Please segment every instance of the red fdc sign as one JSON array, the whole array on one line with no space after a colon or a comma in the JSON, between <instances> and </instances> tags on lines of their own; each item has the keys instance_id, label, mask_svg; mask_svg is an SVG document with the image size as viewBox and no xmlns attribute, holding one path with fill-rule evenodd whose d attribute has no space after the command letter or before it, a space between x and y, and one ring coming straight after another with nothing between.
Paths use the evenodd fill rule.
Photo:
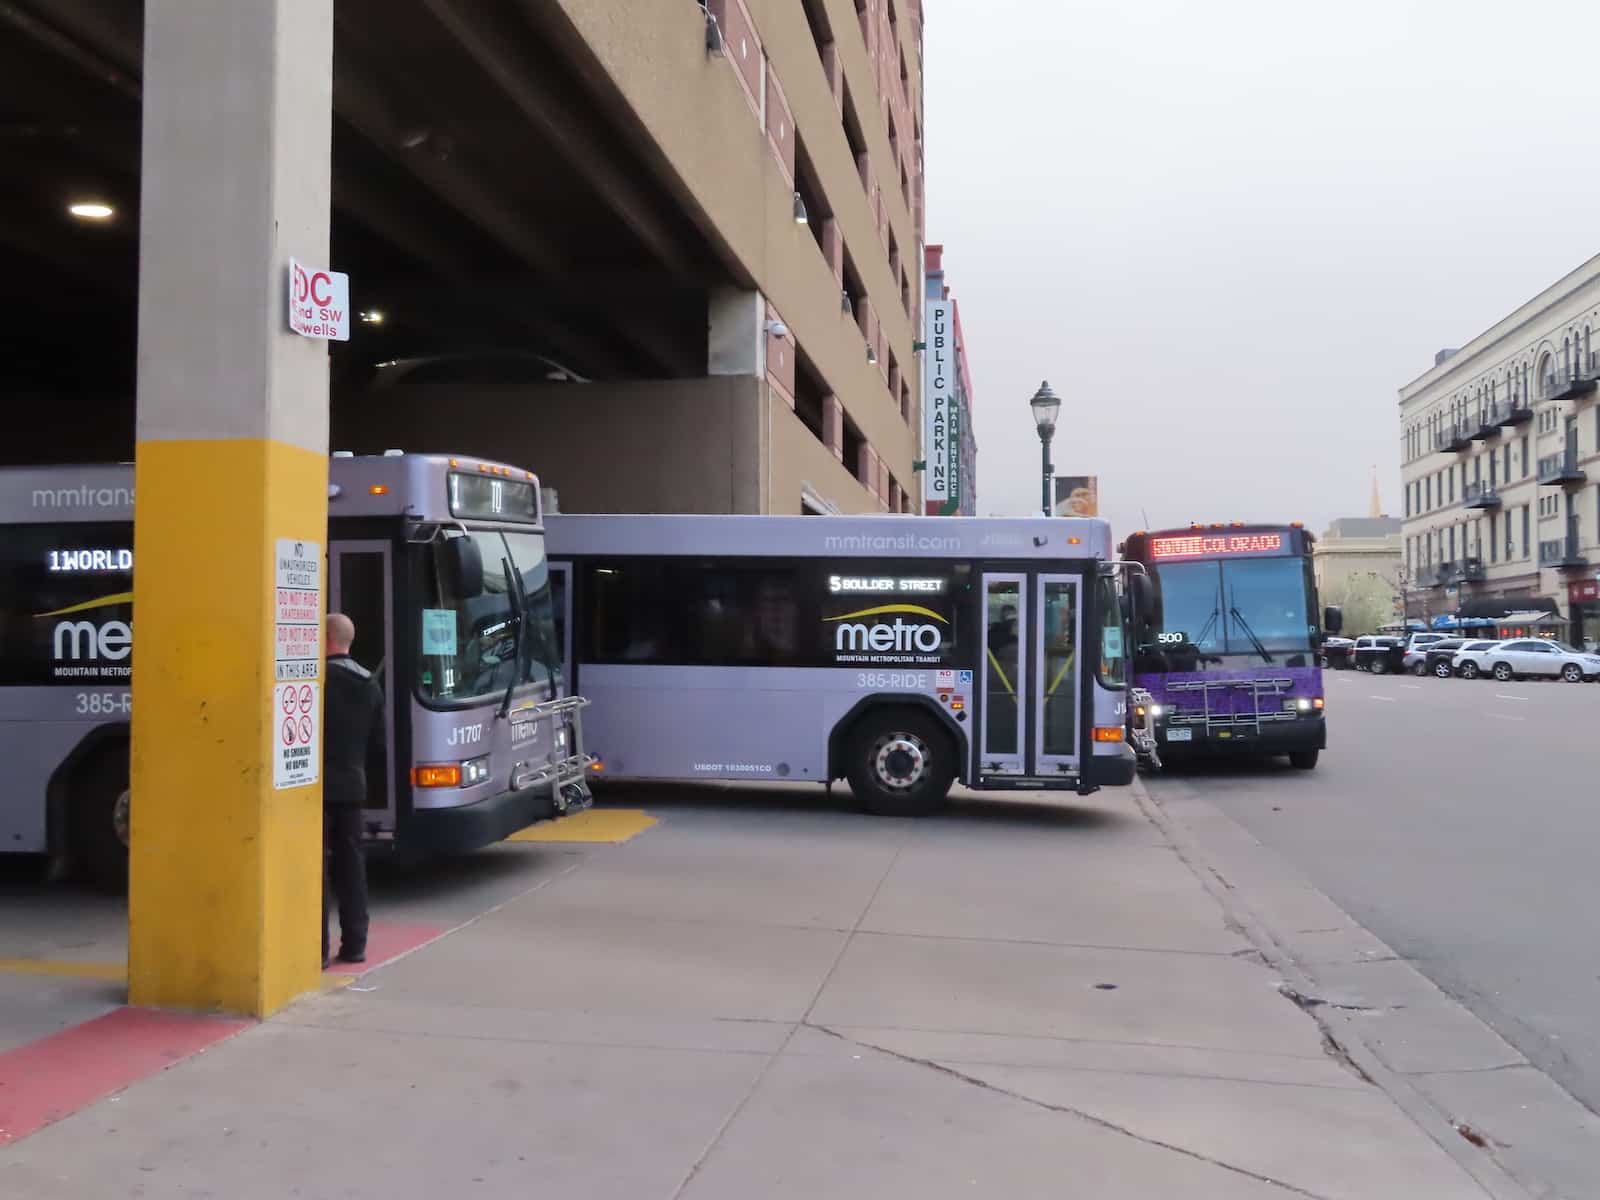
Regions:
<instances>
[{"instance_id":1,"label":"red fdc sign","mask_svg":"<svg viewBox=\"0 0 1600 1200\"><path fill-rule=\"evenodd\" d=\"M1196 534L1152 539L1150 553L1153 559L1223 555L1260 554L1276 552L1283 549L1284 539L1281 533L1263 534L1211 535Z\"/></svg>"}]
</instances>

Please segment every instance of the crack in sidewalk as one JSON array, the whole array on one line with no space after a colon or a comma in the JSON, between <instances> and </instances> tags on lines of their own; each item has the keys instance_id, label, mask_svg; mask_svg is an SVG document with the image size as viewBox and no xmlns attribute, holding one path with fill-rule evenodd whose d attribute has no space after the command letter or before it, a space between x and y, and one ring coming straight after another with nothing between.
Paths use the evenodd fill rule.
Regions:
<instances>
[{"instance_id":1,"label":"crack in sidewalk","mask_svg":"<svg viewBox=\"0 0 1600 1200\"><path fill-rule=\"evenodd\" d=\"M808 1021L802 1021L804 1026L848 1044L879 1053L906 1064L922 1067L991 1093L1009 1098L1049 1112L1074 1117L1096 1127L1128 1138L1145 1145L1175 1153L1213 1167L1269 1185L1309 1200L1329 1200L1329 1198L1295 1185L1160 1139L1144 1135L1078 1108L1046 1101L997 1085L937 1061L906 1054L883 1046L853 1038L835 1029Z\"/></svg>"}]
</instances>

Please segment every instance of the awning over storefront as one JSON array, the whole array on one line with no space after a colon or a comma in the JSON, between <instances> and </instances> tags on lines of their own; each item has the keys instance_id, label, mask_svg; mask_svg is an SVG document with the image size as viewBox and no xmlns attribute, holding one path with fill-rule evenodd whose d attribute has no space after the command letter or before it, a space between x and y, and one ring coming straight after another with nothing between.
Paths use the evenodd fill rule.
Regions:
<instances>
[{"instance_id":1,"label":"awning over storefront","mask_svg":"<svg viewBox=\"0 0 1600 1200\"><path fill-rule=\"evenodd\" d=\"M1463 601L1454 615L1458 618L1487 618L1493 621L1498 621L1514 613L1542 613L1557 614L1560 610L1552 598L1527 594L1520 594L1496 598L1488 597L1473 597Z\"/></svg>"}]
</instances>

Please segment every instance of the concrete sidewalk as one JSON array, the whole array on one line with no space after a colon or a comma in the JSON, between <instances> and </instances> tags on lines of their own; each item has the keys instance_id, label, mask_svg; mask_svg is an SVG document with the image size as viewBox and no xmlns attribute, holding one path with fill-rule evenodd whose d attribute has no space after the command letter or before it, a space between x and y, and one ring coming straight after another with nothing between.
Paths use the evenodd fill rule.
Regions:
<instances>
[{"instance_id":1,"label":"concrete sidewalk","mask_svg":"<svg viewBox=\"0 0 1600 1200\"><path fill-rule=\"evenodd\" d=\"M660 824L621 846L533 848L533 889L338 992L317 997L0 1151L0 1194L47 1200L110 1197L562 1197L585 1198L1096 1197L1480 1198L1491 1193L1389 1097L1325 1047L1323 1028L1279 989L1282 982L1127 789L1083 799L960 799L947 815L916 823L867 819L811 790L666 789L615 795L660 817Z\"/></svg>"}]
</instances>

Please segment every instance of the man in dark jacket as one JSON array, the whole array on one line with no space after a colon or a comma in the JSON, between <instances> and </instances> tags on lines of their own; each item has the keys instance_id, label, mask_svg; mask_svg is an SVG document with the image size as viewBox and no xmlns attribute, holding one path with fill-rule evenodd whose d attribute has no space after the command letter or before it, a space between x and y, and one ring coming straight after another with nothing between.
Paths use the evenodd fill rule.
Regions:
<instances>
[{"instance_id":1,"label":"man in dark jacket","mask_svg":"<svg viewBox=\"0 0 1600 1200\"><path fill-rule=\"evenodd\" d=\"M323 758L325 872L324 876L322 954L325 966L329 960L329 913L331 896L337 898L341 931L340 962L365 962L368 927L367 883L362 845L362 815L367 796L366 765L370 753L381 752L384 743L383 692L370 673L349 654L356 632L350 617L334 612L326 620L327 665L324 702Z\"/></svg>"}]
</instances>

